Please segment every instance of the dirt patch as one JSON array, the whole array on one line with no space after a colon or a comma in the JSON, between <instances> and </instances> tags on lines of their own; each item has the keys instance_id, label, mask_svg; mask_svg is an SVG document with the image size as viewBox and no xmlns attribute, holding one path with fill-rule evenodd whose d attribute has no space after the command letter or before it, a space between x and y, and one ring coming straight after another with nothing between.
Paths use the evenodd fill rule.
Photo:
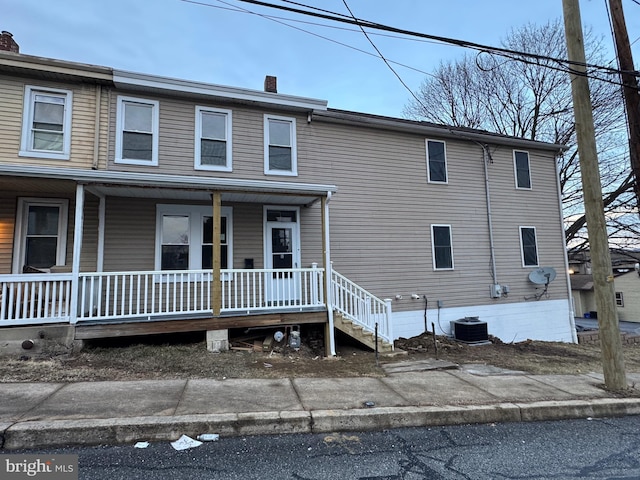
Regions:
<instances>
[{"instance_id":1,"label":"dirt patch","mask_svg":"<svg viewBox=\"0 0 640 480\"><path fill-rule=\"evenodd\" d=\"M0 365L0 382L56 382L187 378L268 378L385 376L380 364L415 359L436 358L460 364L485 364L513 370L520 370L534 374L575 374L602 371L600 348L596 346L549 342L530 341L504 344L494 337L489 345L473 346L457 342L444 336L435 338L429 334L396 341L396 347L408 354L394 357L380 356L377 364L375 354L338 335L336 359L323 358L321 333L303 330L301 347L296 350L284 344L277 344L268 351L254 351L248 347L257 344L250 334L232 335L232 339L243 338L235 345L246 348L217 354L208 351L202 334L159 336L97 341L90 343L80 352L73 355L51 355L39 358L17 357L4 358ZM623 345L627 373L640 372L640 345ZM273 333L266 330L254 336L259 341Z\"/></svg>"}]
</instances>

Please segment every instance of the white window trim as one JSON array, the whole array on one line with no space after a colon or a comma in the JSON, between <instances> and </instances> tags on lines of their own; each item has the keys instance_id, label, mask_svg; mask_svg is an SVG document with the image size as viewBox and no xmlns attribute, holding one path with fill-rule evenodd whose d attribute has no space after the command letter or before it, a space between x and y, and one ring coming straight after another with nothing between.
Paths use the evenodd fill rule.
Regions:
<instances>
[{"instance_id":1,"label":"white window trim","mask_svg":"<svg viewBox=\"0 0 640 480\"><path fill-rule=\"evenodd\" d=\"M532 226L519 226L519 236L521 257L522 267L525 268L535 268L539 267L540 263L540 252L538 246L538 240L537 231L536 227ZM533 229L535 238L536 257L537 263L534 265L526 265L525 262L524 248L522 231L524 229Z\"/></svg>"},{"instance_id":2,"label":"white window trim","mask_svg":"<svg viewBox=\"0 0 640 480\"><path fill-rule=\"evenodd\" d=\"M616 291L618 292L615 292L615 298L616 306L619 308L624 308L624 293L620 291Z\"/></svg>"},{"instance_id":3,"label":"white window trim","mask_svg":"<svg viewBox=\"0 0 640 480\"><path fill-rule=\"evenodd\" d=\"M126 96L117 96L116 128L115 155L114 163L134 165L157 166L158 162L159 128L159 101ZM125 112L124 103L128 102L137 103L152 106L152 161L137 159L122 159L124 119Z\"/></svg>"},{"instance_id":4,"label":"white window trim","mask_svg":"<svg viewBox=\"0 0 640 480\"><path fill-rule=\"evenodd\" d=\"M28 85L25 86L21 143L19 156L38 158L45 158L63 160L70 160L71 136L72 110L73 93L71 90L55 89ZM30 146L31 133L31 129L33 118L35 94L41 92L65 97L65 101L63 123L63 151L59 152L35 150Z\"/></svg>"},{"instance_id":5,"label":"white window trim","mask_svg":"<svg viewBox=\"0 0 640 480\"><path fill-rule=\"evenodd\" d=\"M426 139L425 142L426 155L427 165L427 175L428 183L441 184L448 184L449 177L448 172L448 166L447 155L446 142L439 140L430 139ZM446 181L433 180L431 179L430 170L429 145L429 142L439 143L443 143L445 161L444 159L445 171L445 175Z\"/></svg>"},{"instance_id":6,"label":"white window trim","mask_svg":"<svg viewBox=\"0 0 640 480\"><path fill-rule=\"evenodd\" d=\"M450 224L431 224L431 239L432 257L433 269L439 271L450 271L455 269L454 253L453 246L453 241L452 228ZM434 231L434 227L447 227L449 230L449 234L451 254L451 267L443 268L436 266L435 239Z\"/></svg>"},{"instance_id":7,"label":"white window trim","mask_svg":"<svg viewBox=\"0 0 640 480\"><path fill-rule=\"evenodd\" d=\"M28 213L30 206L56 206L60 208L60 214L58 228L58 242L56 256L56 265L64 265L66 262L66 248L67 238L69 201L66 199L56 199L29 197L19 197L17 206L15 230L14 235L14 253L12 269L12 274L18 274L22 273L26 244Z\"/></svg>"},{"instance_id":8,"label":"white window trim","mask_svg":"<svg viewBox=\"0 0 640 480\"><path fill-rule=\"evenodd\" d=\"M213 215L213 206L203 205L163 204L156 204L156 231L155 254L155 271L161 271L162 231L162 224L161 220L163 215L182 215L189 216L190 234L190 239L189 270L202 270L201 246L203 217ZM232 207L222 206L220 214L227 218L227 264L229 269L233 269L233 212ZM198 240L194 244L194 239ZM172 271L167 270L168 274Z\"/></svg>"},{"instance_id":9,"label":"white window trim","mask_svg":"<svg viewBox=\"0 0 640 480\"><path fill-rule=\"evenodd\" d=\"M287 117L268 114L264 114L264 173L267 175L294 176L298 176L297 169L297 156L296 127L296 119L292 117ZM291 155L292 157L291 170L282 170L270 169L269 160L269 120L276 120L290 122Z\"/></svg>"},{"instance_id":10,"label":"white window trim","mask_svg":"<svg viewBox=\"0 0 640 480\"><path fill-rule=\"evenodd\" d=\"M516 189L523 190L532 190L533 186L531 171L531 157L529 152L524 150L513 150L513 161L514 177L515 185ZM527 153L529 180L530 187L523 187L518 185L518 177L516 157L516 153Z\"/></svg>"},{"instance_id":11,"label":"white window trim","mask_svg":"<svg viewBox=\"0 0 640 480\"><path fill-rule=\"evenodd\" d=\"M227 109L223 109L200 106L196 106L195 130L195 143L194 170L221 171L232 172L232 111ZM202 127L202 112L221 114L225 115L226 155L226 166L205 165L201 164L201 149Z\"/></svg>"}]
</instances>

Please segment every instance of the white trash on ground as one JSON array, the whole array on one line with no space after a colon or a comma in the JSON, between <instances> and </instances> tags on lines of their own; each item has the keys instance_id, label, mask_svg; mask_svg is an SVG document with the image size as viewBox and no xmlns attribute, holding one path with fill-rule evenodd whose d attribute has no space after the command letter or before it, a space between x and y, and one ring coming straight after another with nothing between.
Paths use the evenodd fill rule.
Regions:
<instances>
[{"instance_id":1,"label":"white trash on ground","mask_svg":"<svg viewBox=\"0 0 640 480\"><path fill-rule=\"evenodd\" d=\"M182 435L177 441L171 442L171 446L178 451L184 450L202 445L202 442L197 440L193 439L186 435Z\"/></svg>"}]
</instances>

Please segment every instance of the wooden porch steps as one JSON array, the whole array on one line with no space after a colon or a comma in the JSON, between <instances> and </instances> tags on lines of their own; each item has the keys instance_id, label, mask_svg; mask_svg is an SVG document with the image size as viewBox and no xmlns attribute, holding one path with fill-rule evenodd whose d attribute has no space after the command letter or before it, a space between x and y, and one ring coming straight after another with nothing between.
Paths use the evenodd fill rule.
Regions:
<instances>
[{"instance_id":1,"label":"wooden porch steps","mask_svg":"<svg viewBox=\"0 0 640 480\"><path fill-rule=\"evenodd\" d=\"M348 335L369 348L375 350L375 337L373 332L365 331L361 325L355 324L338 312L334 312L334 327L338 330ZM378 351L381 353L389 353L394 352L392 344L380 338L378 340Z\"/></svg>"}]
</instances>

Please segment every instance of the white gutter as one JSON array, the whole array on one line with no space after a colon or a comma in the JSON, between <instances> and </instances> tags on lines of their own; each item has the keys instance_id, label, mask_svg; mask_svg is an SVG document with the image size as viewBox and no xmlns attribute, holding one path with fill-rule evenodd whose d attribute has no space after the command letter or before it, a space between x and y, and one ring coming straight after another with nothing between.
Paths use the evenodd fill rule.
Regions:
<instances>
[{"instance_id":1,"label":"white gutter","mask_svg":"<svg viewBox=\"0 0 640 480\"><path fill-rule=\"evenodd\" d=\"M22 177L67 180L96 184L106 184L199 190L205 191L220 190L231 192L236 191L246 191L272 193L286 193L325 196L327 192L336 193L338 188L334 185L330 185L258 180L195 176L187 176L99 170L48 167L44 166L14 165L0 165L0 175L12 175Z\"/></svg>"},{"instance_id":2,"label":"white gutter","mask_svg":"<svg viewBox=\"0 0 640 480\"><path fill-rule=\"evenodd\" d=\"M113 82L117 88L143 88L161 91L167 91L182 94L193 94L226 99L297 108L305 110L317 110L322 111L327 109L328 101L315 99L240 88L158 76L118 70L113 70Z\"/></svg>"}]
</instances>

